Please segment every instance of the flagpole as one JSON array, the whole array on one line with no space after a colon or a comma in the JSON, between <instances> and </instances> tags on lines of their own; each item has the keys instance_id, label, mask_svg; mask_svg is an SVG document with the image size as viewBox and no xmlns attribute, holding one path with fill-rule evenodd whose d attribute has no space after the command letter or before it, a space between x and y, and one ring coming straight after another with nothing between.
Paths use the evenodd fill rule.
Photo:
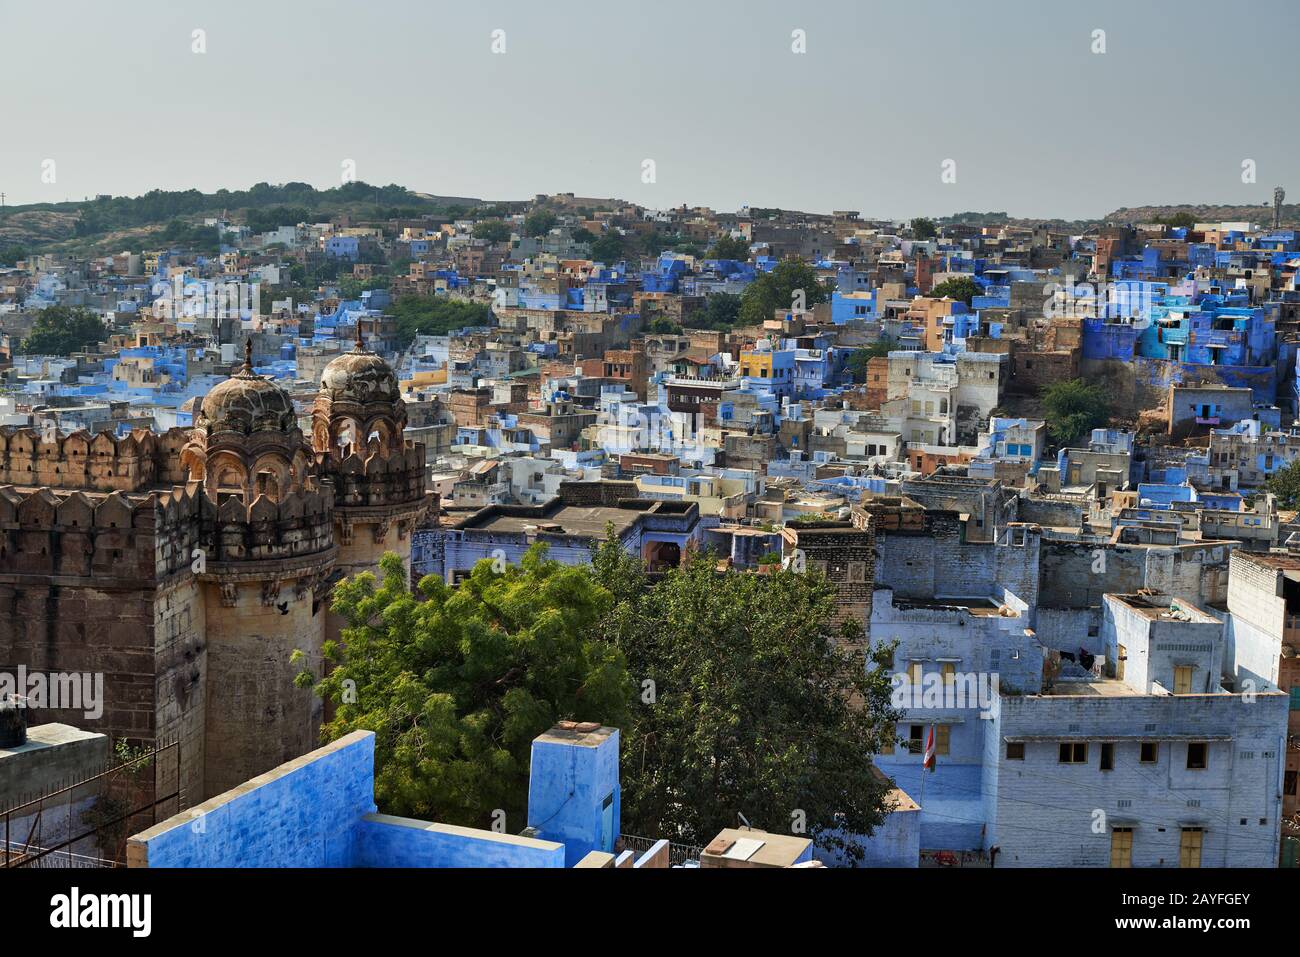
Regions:
<instances>
[{"instance_id":1,"label":"flagpole","mask_svg":"<svg viewBox=\"0 0 1300 957\"><path fill-rule=\"evenodd\" d=\"M934 727L932 723L929 732L929 736L923 746L923 760L921 768L921 782L919 803L922 816L924 813L924 799L926 775L928 768L930 743L933 739L934 731Z\"/></svg>"}]
</instances>

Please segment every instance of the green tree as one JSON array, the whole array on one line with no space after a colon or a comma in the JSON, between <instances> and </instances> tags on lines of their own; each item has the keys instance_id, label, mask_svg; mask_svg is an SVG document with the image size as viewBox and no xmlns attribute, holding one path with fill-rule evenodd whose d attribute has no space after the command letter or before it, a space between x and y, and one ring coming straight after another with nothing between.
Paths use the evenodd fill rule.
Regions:
<instances>
[{"instance_id":1,"label":"green tree","mask_svg":"<svg viewBox=\"0 0 1300 957\"><path fill-rule=\"evenodd\" d=\"M1189 229L1194 227L1197 221L1195 215L1188 211L1179 211L1166 216L1159 216L1154 219L1154 223L1165 225L1174 228L1185 228Z\"/></svg>"},{"instance_id":2,"label":"green tree","mask_svg":"<svg viewBox=\"0 0 1300 957\"><path fill-rule=\"evenodd\" d=\"M932 288L929 295L934 298L948 298L965 302L967 306L970 306L974 297L982 294L982 288L971 278L964 275L947 279Z\"/></svg>"},{"instance_id":3,"label":"green tree","mask_svg":"<svg viewBox=\"0 0 1300 957\"><path fill-rule=\"evenodd\" d=\"M1300 509L1300 461L1296 461L1287 467L1276 472L1266 480L1263 486L1264 490L1276 496L1278 508L1290 510Z\"/></svg>"},{"instance_id":4,"label":"green tree","mask_svg":"<svg viewBox=\"0 0 1300 957\"><path fill-rule=\"evenodd\" d=\"M938 235L938 229L934 221L928 218L919 217L911 220L910 227L914 238L922 241L934 238Z\"/></svg>"},{"instance_id":5,"label":"green tree","mask_svg":"<svg viewBox=\"0 0 1300 957\"><path fill-rule=\"evenodd\" d=\"M398 347L403 349L411 343L417 334L428 335L445 335L461 328L491 325L491 310L486 304L476 303L436 296L422 296L411 294L399 297L387 311L396 319Z\"/></svg>"},{"instance_id":6,"label":"green tree","mask_svg":"<svg viewBox=\"0 0 1300 957\"><path fill-rule=\"evenodd\" d=\"M847 360L847 366L855 383L862 383L866 381L867 365L872 358L887 356L890 351L897 348L897 341L888 337L882 337L869 346L854 350Z\"/></svg>"},{"instance_id":7,"label":"green tree","mask_svg":"<svg viewBox=\"0 0 1300 957\"><path fill-rule=\"evenodd\" d=\"M15 265L18 261L25 260L29 255L28 250L24 246L17 244L6 244L0 247L0 264L11 266Z\"/></svg>"},{"instance_id":8,"label":"green tree","mask_svg":"<svg viewBox=\"0 0 1300 957\"><path fill-rule=\"evenodd\" d=\"M728 293L711 293L706 298L704 308L691 313L686 321L690 328L718 330L727 330L735 326L739 320L741 301L741 296Z\"/></svg>"},{"instance_id":9,"label":"green tree","mask_svg":"<svg viewBox=\"0 0 1300 957\"><path fill-rule=\"evenodd\" d=\"M498 219L490 219L477 222L473 228L472 235L476 238L486 240L493 243L510 241L512 233L510 226L506 223Z\"/></svg>"},{"instance_id":10,"label":"green tree","mask_svg":"<svg viewBox=\"0 0 1300 957\"><path fill-rule=\"evenodd\" d=\"M594 552L594 576L616 599L604 622L604 636L623 651L641 694L623 733L622 810L625 832L703 845L742 814L757 827L779 832L790 830L793 813L803 811L808 834L821 846L860 856L859 848L844 843L839 833L868 834L883 821L885 790L873 771L873 756L894 735L889 676L884 653L863 658L861 622L835 623L835 588L820 574L779 570L767 575L717 572L713 556L694 556L651 588L638 559L628 555L612 535Z\"/></svg>"},{"instance_id":11,"label":"green tree","mask_svg":"<svg viewBox=\"0 0 1300 957\"><path fill-rule=\"evenodd\" d=\"M57 305L47 307L39 311L33 324L30 335L22 342L21 352L30 355L52 355L65 356L76 352L85 351L88 347L106 340L109 331L98 315L84 307L72 307Z\"/></svg>"},{"instance_id":12,"label":"green tree","mask_svg":"<svg viewBox=\"0 0 1300 957\"><path fill-rule=\"evenodd\" d=\"M382 560L382 580L367 572L339 584L332 607L345 621L341 644L328 643L323 650L335 668L319 683L308 670L299 675L299 685L317 684L317 692L337 704L336 717L322 729L327 742L362 728L376 735L375 800L384 812L467 826L488 827L495 809L503 809L513 833L526 821L529 759L532 740L560 720L588 720L624 727L634 690L622 653L596 635L613 602L610 592L596 584L587 568L567 567L547 558L544 544L531 547L521 563L496 570L492 559L481 560L468 578L454 590L435 576L426 576L412 594L401 560L390 552Z\"/></svg>"},{"instance_id":13,"label":"green tree","mask_svg":"<svg viewBox=\"0 0 1300 957\"><path fill-rule=\"evenodd\" d=\"M723 236L716 240L708 251L708 259L748 261L750 254L750 245L745 239Z\"/></svg>"},{"instance_id":14,"label":"green tree","mask_svg":"<svg viewBox=\"0 0 1300 957\"><path fill-rule=\"evenodd\" d=\"M758 325L772 318L776 309L789 310L795 305L795 293L802 290L804 307L809 308L828 299L828 289L818 278L815 270L810 264L791 258L780 262L771 272L761 274L747 286L741 297L739 319L742 325Z\"/></svg>"},{"instance_id":15,"label":"green tree","mask_svg":"<svg viewBox=\"0 0 1300 957\"><path fill-rule=\"evenodd\" d=\"M659 316L652 320L647 329L649 333L657 335L676 335L681 334L683 330L681 326L664 316Z\"/></svg>"},{"instance_id":16,"label":"green tree","mask_svg":"<svg viewBox=\"0 0 1300 957\"><path fill-rule=\"evenodd\" d=\"M625 237L616 231L610 229L591 244L590 255L592 260L609 265L619 262L626 258L627 252L627 243Z\"/></svg>"},{"instance_id":17,"label":"green tree","mask_svg":"<svg viewBox=\"0 0 1300 957\"><path fill-rule=\"evenodd\" d=\"M1052 383L1042 391L1042 401L1050 437L1057 447L1064 447L1089 433L1092 429L1102 427L1108 423L1110 415L1110 406L1106 390L1102 385L1088 383L1081 379Z\"/></svg>"},{"instance_id":18,"label":"green tree","mask_svg":"<svg viewBox=\"0 0 1300 957\"><path fill-rule=\"evenodd\" d=\"M597 235L584 227L577 227L572 232L572 238L574 242L590 244L597 240Z\"/></svg>"},{"instance_id":19,"label":"green tree","mask_svg":"<svg viewBox=\"0 0 1300 957\"><path fill-rule=\"evenodd\" d=\"M537 237L546 235L557 223L558 219L555 213L546 209L537 209L527 215L524 224L524 234L530 237Z\"/></svg>"}]
</instances>

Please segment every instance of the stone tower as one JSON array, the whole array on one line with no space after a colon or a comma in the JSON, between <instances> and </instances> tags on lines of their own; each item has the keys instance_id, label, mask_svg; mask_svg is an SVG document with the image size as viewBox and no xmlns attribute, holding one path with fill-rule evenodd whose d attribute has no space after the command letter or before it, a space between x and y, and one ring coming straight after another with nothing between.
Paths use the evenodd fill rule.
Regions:
<instances>
[{"instance_id":1,"label":"stone tower","mask_svg":"<svg viewBox=\"0 0 1300 957\"><path fill-rule=\"evenodd\" d=\"M333 482L335 537L338 548L336 567L341 575L351 576L368 570L379 574L379 562L385 552L396 552L410 573L411 533L431 502L424 483L424 446L403 439L407 418L396 375L384 358L366 349L359 332L355 348L330 362L322 373L322 384L312 412L312 446L319 473Z\"/></svg>"},{"instance_id":2,"label":"stone tower","mask_svg":"<svg viewBox=\"0 0 1300 957\"><path fill-rule=\"evenodd\" d=\"M201 493L200 551L194 572L204 595L206 642L205 796L217 794L317 746L322 712L320 698L294 685L294 676L305 667L319 668L325 616L324 600L337 551L333 542L333 495L309 472L312 460L289 394L253 372L248 355L242 372L215 386L205 398L181 458L188 474L189 489ZM295 649L304 652L307 661L291 661Z\"/></svg>"}]
</instances>

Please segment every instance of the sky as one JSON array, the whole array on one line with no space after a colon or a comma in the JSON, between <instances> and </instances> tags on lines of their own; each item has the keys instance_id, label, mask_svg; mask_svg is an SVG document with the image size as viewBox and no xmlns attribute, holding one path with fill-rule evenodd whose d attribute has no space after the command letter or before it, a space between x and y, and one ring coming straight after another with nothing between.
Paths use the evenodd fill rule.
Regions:
<instances>
[{"instance_id":1,"label":"sky","mask_svg":"<svg viewBox=\"0 0 1300 957\"><path fill-rule=\"evenodd\" d=\"M660 209L689 203L727 212L747 205L819 211L854 209L869 217L939 216L962 211L1005 211L1017 217L1098 218L1122 206L1183 203L1266 204L1280 184L1300 201L1300 128L1291 115L1289 94L1300 79L1300 4L1292 0L1088 0L798 0L376 0L337 2L142 0L0 0L0 63L6 78L0 146L0 188L8 204L140 194L151 189L240 189L262 181L336 186L349 169L362 181L443 195L519 200L556 192L618 197ZM1244 162L1254 161L1255 182L1242 182Z\"/></svg>"}]
</instances>

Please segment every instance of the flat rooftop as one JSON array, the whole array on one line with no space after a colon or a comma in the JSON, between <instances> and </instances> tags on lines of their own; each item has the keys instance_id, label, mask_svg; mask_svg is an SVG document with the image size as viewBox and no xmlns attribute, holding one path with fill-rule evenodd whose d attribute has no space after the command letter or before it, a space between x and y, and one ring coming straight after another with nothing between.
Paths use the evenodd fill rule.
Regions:
<instances>
[{"instance_id":1,"label":"flat rooftop","mask_svg":"<svg viewBox=\"0 0 1300 957\"><path fill-rule=\"evenodd\" d=\"M593 537L603 537L608 523L613 523L616 534L624 533L646 511L600 506L590 507L564 506L545 516L522 516L495 514L486 517L481 521L472 521L465 523L464 528L504 534L521 534L528 532Z\"/></svg>"},{"instance_id":2,"label":"flat rooftop","mask_svg":"<svg viewBox=\"0 0 1300 957\"><path fill-rule=\"evenodd\" d=\"M1163 595L1123 594L1118 595L1108 595L1123 603L1131 609L1149 620L1176 621L1221 624L1219 620L1207 614L1195 606L1183 600Z\"/></svg>"},{"instance_id":3,"label":"flat rooftop","mask_svg":"<svg viewBox=\"0 0 1300 957\"><path fill-rule=\"evenodd\" d=\"M1056 681L1051 688L1042 692L1041 697L1102 697L1113 698L1145 695L1124 682L1117 679L1078 680L1077 681L1063 680Z\"/></svg>"},{"instance_id":4,"label":"flat rooftop","mask_svg":"<svg viewBox=\"0 0 1300 957\"><path fill-rule=\"evenodd\" d=\"M894 596L894 607L902 609L932 609L939 610L957 608L965 610L974 616L998 617L1002 611L1002 606L988 598L978 597L938 597L930 599L921 599L901 598Z\"/></svg>"}]
</instances>

